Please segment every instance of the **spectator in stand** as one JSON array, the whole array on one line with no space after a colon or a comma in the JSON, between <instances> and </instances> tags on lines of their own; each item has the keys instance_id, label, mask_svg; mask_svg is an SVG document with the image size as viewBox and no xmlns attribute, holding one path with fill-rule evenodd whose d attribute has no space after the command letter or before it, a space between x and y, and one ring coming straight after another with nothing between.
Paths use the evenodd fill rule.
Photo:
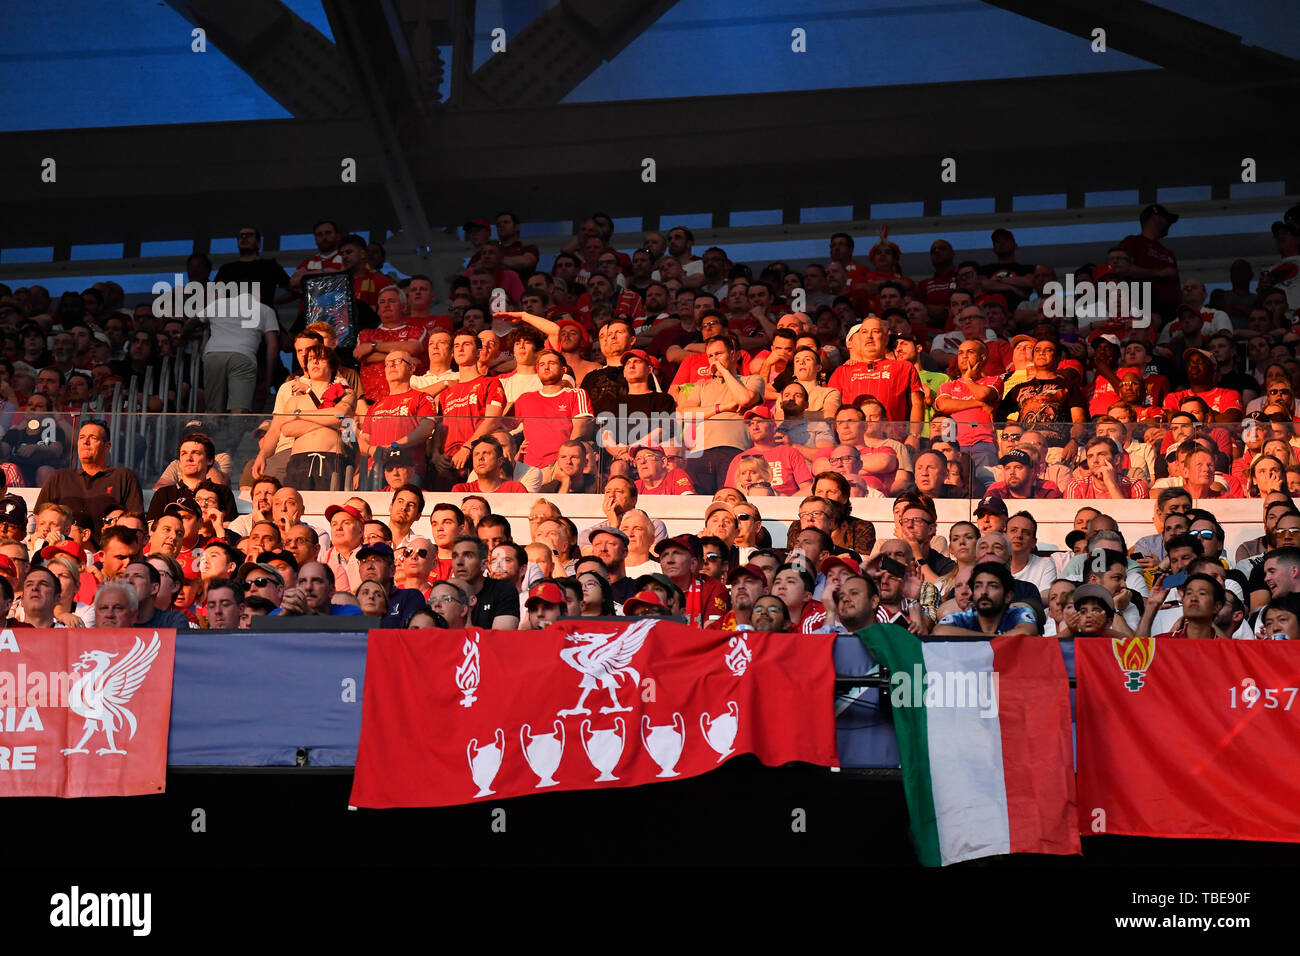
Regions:
<instances>
[{"instance_id":1,"label":"spectator in stand","mask_svg":"<svg viewBox=\"0 0 1300 956\"><path fill-rule=\"evenodd\" d=\"M1048 558L1036 554L1038 522L1026 511L1020 511L1008 519L1006 534L1010 548L1010 569L1017 580L1029 583L1041 592L1049 589L1058 576L1055 564Z\"/></svg>"},{"instance_id":2,"label":"spectator in stand","mask_svg":"<svg viewBox=\"0 0 1300 956\"><path fill-rule=\"evenodd\" d=\"M292 394L259 443L259 450L252 467L253 476L259 478L266 474L271 456L276 453L282 437L291 438L289 458L285 465L285 482L301 491L328 491L341 484L344 460L343 430L356 407L358 397L340 377L337 358L333 350L318 343L308 348L305 357L305 376L284 386Z\"/></svg>"},{"instance_id":3,"label":"spectator in stand","mask_svg":"<svg viewBox=\"0 0 1300 956\"><path fill-rule=\"evenodd\" d=\"M436 397L449 385L459 380L459 373L452 360L453 333L448 329L436 328L429 332L427 350L428 370L425 374L413 376L410 383L412 388L416 388L432 398Z\"/></svg>"},{"instance_id":4,"label":"spectator in stand","mask_svg":"<svg viewBox=\"0 0 1300 956\"><path fill-rule=\"evenodd\" d=\"M411 356L417 370L424 359L426 327L406 320L407 297L404 291L395 286L389 286L378 292L376 309L380 320L379 328L363 329L358 335L353 354L360 364L365 399L373 404L388 395L387 378L385 374L385 361L388 355L398 351L404 352Z\"/></svg>"},{"instance_id":5,"label":"spectator in stand","mask_svg":"<svg viewBox=\"0 0 1300 956\"><path fill-rule=\"evenodd\" d=\"M409 387L415 361L406 351L391 352L383 361L388 383L388 394L371 406L358 432L358 444L361 454L367 458L372 468L390 453L410 452L418 469L424 459L423 450L435 427L435 405L426 394Z\"/></svg>"},{"instance_id":6,"label":"spectator in stand","mask_svg":"<svg viewBox=\"0 0 1300 956\"><path fill-rule=\"evenodd\" d=\"M598 475L588 471L589 457L587 444L583 441L571 440L562 443L559 447L553 467L551 480L542 484L538 490L544 494L595 493L600 491L601 482Z\"/></svg>"},{"instance_id":7,"label":"spectator in stand","mask_svg":"<svg viewBox=\"0 0 1300 956\"><path fill-rule=\"evenodd\" d=\"M959 377L939 386L934 403L935 410L951 417L958 422L956 438L961 448L970 455L976 467L992 468L997 456L993 432L993 413L1001 401L1000 380L996 375L986 374L988 354L986 345L982 341L967 340L958 347L955 360Z\"/></svg>"},{"instance_id":8,"label":"spectator in stand","mask_svg":"<svg viewBox=\"0 0 1300 956\"><path fill-rule=\"evenodd\" d=\"M453 485L451 491L455 493L527 493L528 489L520 482L505 479L504 475L506 463L505 456L500 443L492 436L477 439L471 446L471 459L476 480Z\"/></svg>"},{"instance_id":9,"label":"spectator in stand","mask_svg":"<svg viewBox=\"0 0 1300 956\"><path fill-rule=\"evenodd\" d=\"M1172 410L1180 409L1184 400L1190 396L1196 396L1206 402L1214 413L1214 420L1220 422L1238 422L1242 420L1244 409L1241 394L1233 389L1225 388L1217 384L1219 369L1213 353L1206 349L1188 348L1182 354L1189 388L1172 392L1164 399L1164 408Z\"/></svg>"},{"instance_id":10,"label":"spectator in stand","mask_svg":"<svg viewBox=\"0 0 1300 956\"><path fill-rule=\"evenodd\" d=\"M684 611L690 623L697 627L706 627L715 620L721 618L730 607L725 586L721 582L698 574L702 558L702 549L699 539L693 535L680 535L660 542L655 548L655 555L667 576L685 595Z\"/></svg>"},{"instance_id":11,"label":"spectator in stand","mask_svg":"<svg viewBox=\"0 0 1300 956\"><path fill-rule=\"evenodd\" d=\"M969 637L984 638L991 635L1010 634L1040 634L1034 611L1022 603L1013 603L1014 579L1006 565L996 561L985 561L976 565L971 576L971 609L946 616L940 619L931 632L934 636Z\"/></svg>"},{"instance_id":12,"label":"spectator in stand","mask_svg":"<svg viewBox=\"0 0 1300 956\"><path fill-rule=\"evenodd\" d=\"M518 629L520 618L517 590L508 582L485 577L486 568L489 552L486 543L476 536L459 536L452 546L452 569L454 577L464 583L469 593L474 596L470 625L495 630Z\"/></svg>"},{"instance_id":13,"label":"spectator in stand","mask_svg":"<svg viewBox=\"0 0 1300 956\"><path fill-rule=\"evenodd\" d=\"M694 488L687 473L681 468L667 466L663 448L656 444L647 444L635 449L634 462L638 477L635 483L639 495L669 495L694 494Z\"/></svg>"},{"instance_id":14,"label":"spectator in stand","mask_svg":"<svg viewBox=\"0 0 1300 956\"><path fill-rule=\"evenodd\" d=\"M64 505L73 511L86 513L97 526L112 508L117 507L133 512L143 512L141 489L134 472L126 468L112 468L108 466L110 444L108 427L101 421L82 420L77 437L77 451L80 468L61 469L53 473L41 488L36 502L38 506L50 500Z\"/></svg>"},{"instance_id":15,"label":"spectator in stand","mask_svg":"<svg viewBox=\"0 0 1300 956\"><path fill-rule=\"evenodd\" d=\"M357 555L361 544L365 517L357 508L350 504L328 506L325 511L325 517L330 526L330 545L321 557L321 562L331 569L336 590L349 591L360 581L360 572Z\"/></svg>"},{"instance_id":16,"label":"spectator in stand","mask_svg":"<svg viewBox=\"0 0 1300 956\"><path fill-rule=\"evenodd\" d=\"M556 461L562 445L585 438L591 432L593 414L586 391L567 386L564 381L565 365L563 354L547 348L536 355L536 364L539 388L520 395L513 405L513 415L520 420L524 437L515 465L515 477L527 490L538 491L544 483L552 480Z\"/></svg>"},{"instance_id":17,"label":"spectator in stand","mask_svg":"<svg viewBox=\"0 0 1300 956\"><path fill-rule=\"evenodd\" d=\"M357 616L363 613L357 604L335 603L333 599L335 593L334 576L325 564L310 560L299 569L296 587L286 588L278 614L294 615Z\"/></svg>"},{"instance_id":18,"label":"spectator in stand","mask_svg":"<svg viewBox=\"0 0 1300 956\"><path fill-rule=\"evenodd\" d=\"M1029 453L1022 448L1018 448L1002 456L998 463L1002 466L1003 480L988 487L986 493L988 497L1023 499L1050 499L1063 497L1060 489L1053 483L1037 477L1033 459Z\"/></svg>"},{"instance_id":19,"label":"spectator in stand","mask_svg":"<svg viewBox=\"0 0 1300 956\"><path fill-rule=\"evenodd\" d=\"M394 582L395 558L393 550L386 542L362 546L356 553L360 579L351 590L356 593L364 582L375 582L383 588L386 598L384 602L385 612L382 616L381 627L390 628L403 628L407 626L412 616L426 604L423 594L414 589L396 587Z\"/></svg>"},{"instance_id":20,"label":"spectator in stand","mask_svg":"<svg viewBox=\"0 0 1300 956\"><path fill-rule=\"evenodd\" d=\"M908 422L904 438L902 425L896 425L894 438L903 440L914 451L919 449L925 409L920 378L914 366L909 363L886 358L887 330L883 320L872 316L864 320L856 331L851 329L848 338L851 348L856 344L861 350L862 360L846 363L832 374L828 384L840 391L842 401L847 405L854 405L863 395L870 395L878 399L884 409L884 420L893 423Z\"/></svg>"},{"instance_id":21,"label":"spectator in stand","mask_svg":"<svg viewBox=\"0 0 1300 956\"><path fill-rule=\"evenodd\" d=\"M729 333L708 339L705 353L713 373L713 379L695 387L679 407L685 421L695 423L695 455L687 469L699 494L712 494L717 488L726 484L725 476L732 460L748 443L742 413L763 401L764 385L761 377L753 375L740 378L733 372L738 366L738 344L735 336Z\"/></svg>"},{"instance_id":22,"label":"spectator in stand","mask_svg":"<svg viewBox=\"0 0 1300 956\"><path fill-rule=\"evenodd\" d=\"M885 410L878 402L869 399L860 407L847 405L840 408L836 415L835 427L839 444L832 451L832 456L828 461L834 470L839 471L836 459L844 457L840 450L845 447L852 449L861 459L858 473L868 486L888 495L897 495L908 488L913 466L910 447L901 442L883 436ZM819 463L814 463L814 471L820 471Z\"/></svg>"},{"instance_id":23,"label":"spectator in stand","mask_svg":"<svg viewBox=\"0 0 1300 956\"><path fill-rule=\"evenodd\" d=\"M135 589L126 581L110 580L100 586L95 595L94 603L96 627L103 628L131 628L136 626L138 605Z\"/></svg>"},{"instance_id":24,"label":"spectator in stand","mask_svg":"<svg viewBox=\"0 0 1300 956\"><path fill-rule=\"evenodd\" d=\"M454 338L453 354L459 369L459 381L447 387L436 399L436 410L443 422L441 450L435 452L432 459L437 478L437 487L446 488L466 480L473 442L498 430L506 401L505 394L498 379L480 374L478 365L481 349L480 339L472 333L462 330Z\"/></svg>"},{"instance_id":25,"label":"spectator in stand","mask_svg":"<svg viewBox=\"0 0 1300 956\"><path fill-rule=\"evenodd\" d=\"M765 406L760 405L746 411L743 418L748 430L750 447L735 457L729 466L725 480L726 485L736 485L736 469L743 460L750 457L761 457L770 466L772 489L781 496L806 495L811 489L813 475L807 461L801 453L786 442L777 440L776 426L771 413Z\"/></svg>"},{"instance_id":26,"label":"spectator in stand","mask_svg":"<svg viewBox=\"0 0 1300 956\"><path fill-rule=\"evenodd\" d=\"M377 310L379 292L392 284L391 280L371 267L366 256L367 244L363 237L350 233L338 242L338 253L342 266L342 271L348 272L352 278L355 297L372 310Z\"/></svg>"},{"instance_id":27,"label":"spectator in stand","mask_svg":"<svg viewBox=\"0 0 1300 956\"><path fill-rule=\"evenodd\" d=\"M1137 499L1149 497L1149 489L1145 482L1131 480L1120 473L1118 465L1119 454L1115 445L1111 439L1098 436L1088 441L1084 448L1089 477L1071 481L1064 497L1073 499L1088 498Z\"/></svg>"}]
</instances>

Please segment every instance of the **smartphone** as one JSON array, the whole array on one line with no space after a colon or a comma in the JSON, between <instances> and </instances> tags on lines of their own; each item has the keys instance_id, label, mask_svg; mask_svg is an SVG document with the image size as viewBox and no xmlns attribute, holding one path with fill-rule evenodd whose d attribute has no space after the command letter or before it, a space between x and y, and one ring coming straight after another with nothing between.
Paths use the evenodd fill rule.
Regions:
<instances>
[{"instance_id":1,"label":"smartphone","mask_svg":"<svg viewBox=\"0 0 1300 956\"><path fill-rule=\"evenodd\" d=\"M1162 579L1159 586L1166 589L1171 589L1177 587L1181 587L1187 579L1187 575L1184 571L1176 574L1171 574Z\"/></svg>"},{"instance_id":2,"label":"smartphone","mask_svg":"<svg viewBox=\"0 0 1300 956\"><path fill-rule=\"evenodd\" d=\"M905 577L907 569L903 564L889 556L883 556L879 565L881 570L900 578Z\"/></svg>"}]
</instances>

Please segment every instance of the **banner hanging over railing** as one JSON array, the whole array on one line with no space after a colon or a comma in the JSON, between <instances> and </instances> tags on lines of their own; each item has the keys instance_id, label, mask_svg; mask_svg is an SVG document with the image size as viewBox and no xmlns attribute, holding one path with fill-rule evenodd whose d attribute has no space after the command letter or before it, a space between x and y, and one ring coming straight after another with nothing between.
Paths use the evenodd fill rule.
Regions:
<instances>
[{"instance_id":1,"label":"banner hanging over railing","mask_svg":"<svg viewBox=\"0 0 1300 956\"><path fill-rule=\"evenodd\" d=\"M0 796L123 796L164 792L175 644L174 630L45 629L17 628L0 631Z\"/></svg>"},{"instance_id":2,"label":"banner hanging over railing","mask_svg":"<svg viewBox=\"0 0 1300 956\"><path fill-rule=\"evenodd\" d=\"M796 761L837 766L833 701L832 635L707 631L642 617L629 622L565 620L544 631L372 632L366 667L366 689L352 805L372 808L452 805L546 791L622 787L703 774L737 753L752 753L769 766Z\"/></svg>"}]
</instances>

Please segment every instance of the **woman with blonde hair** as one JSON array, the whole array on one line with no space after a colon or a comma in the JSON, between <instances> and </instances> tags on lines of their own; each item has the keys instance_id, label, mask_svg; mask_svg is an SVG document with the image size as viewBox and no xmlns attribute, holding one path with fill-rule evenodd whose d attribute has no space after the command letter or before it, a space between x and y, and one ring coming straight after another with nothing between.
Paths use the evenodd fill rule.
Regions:
<instances>
[{"instance_id":1,"label":"woman with blonde hair","mask_svg":"<svg viewBox=\"0 0 1300 956\"><path fill-rule=\"evenodd\" d=\"M757 485L766 484L771 488L772 478L770 465L765 459L757 455L744 456L737 466L735 477L736 487L747 497L752 494L751 489Z\"/></svg>"}]
</instances>

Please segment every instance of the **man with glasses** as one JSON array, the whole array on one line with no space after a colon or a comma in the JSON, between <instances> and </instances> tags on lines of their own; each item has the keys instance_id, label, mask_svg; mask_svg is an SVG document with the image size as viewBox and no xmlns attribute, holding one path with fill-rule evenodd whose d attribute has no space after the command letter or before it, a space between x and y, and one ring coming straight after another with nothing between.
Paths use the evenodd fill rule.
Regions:
<instances>
[{"instance_id":1,"label":"man with glasses","mask_svg":"<svg viewBox=\"0 0 1300 956\"><path fill-rule=\"evenodd\" d=\"M276 607L280 606L285 589L285 581L279 570L267 563L250 561L239 566L234 579L241 584L246 596L257 596L267 599Z\"/></svg>"},{"instance_id":2,"label":"man with glasses","mask_svg":"<svg viewBox=\"0 0 1300 956\"><path fill-rule=\"evenodd\" d=\"M384 367L389 393L371 406L358 431L360 452L368 457L371 465L391 451L409 450L418 473L422 472L425 461L424 447L435 426L435 405L425 393L410 388L410 382L415 366L415 359L406 351L392 351L385 356Z\"/></svg>"},{"instance_id":3,"label":"man with glasses","mask_svg":"<svg viewBox=\"0 0 1300 956\"><path fill-rule=\"evenodd\" d=\"M436 582L430 590L429 602L432 609L443 617L449 629L455 630L467 627L474 602L474 598L469 592L465 582L459 579L453 578Z\"/></svg>"}]
</instances>

